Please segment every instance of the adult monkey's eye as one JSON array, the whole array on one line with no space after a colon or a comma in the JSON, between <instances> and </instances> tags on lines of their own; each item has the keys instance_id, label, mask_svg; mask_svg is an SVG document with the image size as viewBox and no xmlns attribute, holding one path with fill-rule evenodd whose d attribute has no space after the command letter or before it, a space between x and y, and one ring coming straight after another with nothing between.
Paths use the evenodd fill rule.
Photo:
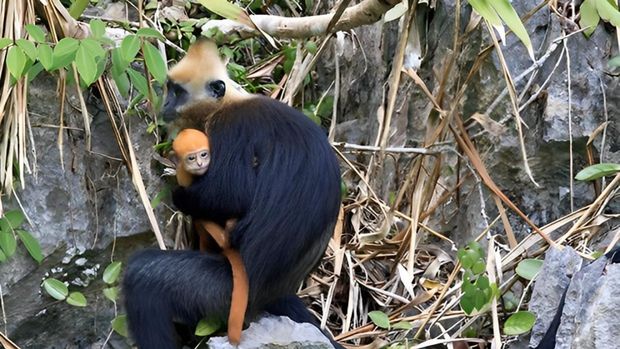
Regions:
<instances>
[{"instance_id":1,"label":"adult monkey's eye","mask_svg":"<svg viewBox=\"0 0 620 349\"><path fill-rule=\"evenodd\" d=\"M216 98L220 98L224 96L226 91L226 86L224 81L220 80L215 80L208 83L207 87L212 93Z\"/></svg>"}]
</instances>

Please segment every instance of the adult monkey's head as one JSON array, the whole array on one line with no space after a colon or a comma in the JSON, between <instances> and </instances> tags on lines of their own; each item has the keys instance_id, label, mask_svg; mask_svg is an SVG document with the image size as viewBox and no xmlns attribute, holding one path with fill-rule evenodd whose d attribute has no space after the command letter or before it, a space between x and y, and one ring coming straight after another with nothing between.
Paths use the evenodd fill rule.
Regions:
<instances>
[{"instance_id":1,"label":"adult monkey's head","mask_svg":"<svg viewBox=\"0 0 620 349\"><path fill-rule=\"evenodd\" d=\"M168 71L167 94L162 112L165 121L172 121L180 114L192 109L205 113L218 109L224 103L245 98L249 95L238 87L228 76L225 63L220 56L216 45L211 41L203 39L193 44L189 49L185 57Z\"/></svg>"}]
</instances>

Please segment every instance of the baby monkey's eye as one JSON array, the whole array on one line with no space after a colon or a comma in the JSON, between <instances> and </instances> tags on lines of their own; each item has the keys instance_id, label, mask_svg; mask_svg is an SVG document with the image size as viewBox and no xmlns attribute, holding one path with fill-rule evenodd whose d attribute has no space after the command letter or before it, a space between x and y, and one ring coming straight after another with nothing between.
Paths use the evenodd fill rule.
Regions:
<instances>
[{"instance_id":1,"label":"baby monkey's eye","mask_svg":"<svg viewBox=\"0 0 620 349\"><path fill-rule=\"evenodd\" d=\"M197 158L193 155L191 155L186 158L190 161L195 161L196 159Z\"/></svg>"},{"instance_id":2,"label":"baby monkey's eye","mask_svg":"<svg viewBox=\"0 0 620 349\"><path fill-rule=\"evenodd\" d=\"M203 152L199 155L203 158L207 158L209 154L207 153L209 152Z\"/></svg>"}]
</instances>

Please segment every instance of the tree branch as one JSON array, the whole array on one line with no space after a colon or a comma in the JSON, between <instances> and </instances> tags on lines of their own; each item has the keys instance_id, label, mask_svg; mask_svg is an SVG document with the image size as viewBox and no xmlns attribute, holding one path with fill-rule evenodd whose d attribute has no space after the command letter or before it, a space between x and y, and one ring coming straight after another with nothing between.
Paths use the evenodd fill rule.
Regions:
<instances>
[{"instance_id":1,"label":"tree branch","mask_svg":"<svg viewBox=\"0 0 620 349\"><path fill-rule=\"evenodd\" d=\"M288 17L265 15L249 15L255 25L267 34L279 39L306 38L325 34L334 13L303 17ZM400 2L400 0L364 0L358 4L346 9L332 31L344 31L377 22L383 14ZM259 31L232 20L210 20L202 28L203 33L215 28L223 33L225 38L238 36L244 39L261 35Z\"/></svg>"}]
</instances>

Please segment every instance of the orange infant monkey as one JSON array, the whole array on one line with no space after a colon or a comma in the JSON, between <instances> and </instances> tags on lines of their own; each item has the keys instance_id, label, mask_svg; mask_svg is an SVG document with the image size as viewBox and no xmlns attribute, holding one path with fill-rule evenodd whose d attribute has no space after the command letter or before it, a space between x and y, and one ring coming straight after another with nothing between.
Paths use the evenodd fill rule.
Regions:
<instances>
[{"instance_id":1,"label":"orange infant monkey","mask_svg":"<svg viewBox=\"0 0 620 349\"><path fill-rule=\"evenodd\" d=\"M230 231L234 228L235 220L231 219L226 222L224 230L218 223L210 221L196 220L194 224L199 237L201 251L205 251L208 247L208 234L214 239L222 250L222 254L226 257L231 265L233 281L233 285L228 323L228 333L229 341L234 344L239 344L248 301L249 283L243 261L239 252L231 248L229 238ZM209 140L204 132L193 129L184 129L179 132L172 145L173 150L179 161L176 171L177 180L180 186L186 187L192 184L193 176L203 175L208 169L210 158Z\"/></svg>"}]
</instances>

